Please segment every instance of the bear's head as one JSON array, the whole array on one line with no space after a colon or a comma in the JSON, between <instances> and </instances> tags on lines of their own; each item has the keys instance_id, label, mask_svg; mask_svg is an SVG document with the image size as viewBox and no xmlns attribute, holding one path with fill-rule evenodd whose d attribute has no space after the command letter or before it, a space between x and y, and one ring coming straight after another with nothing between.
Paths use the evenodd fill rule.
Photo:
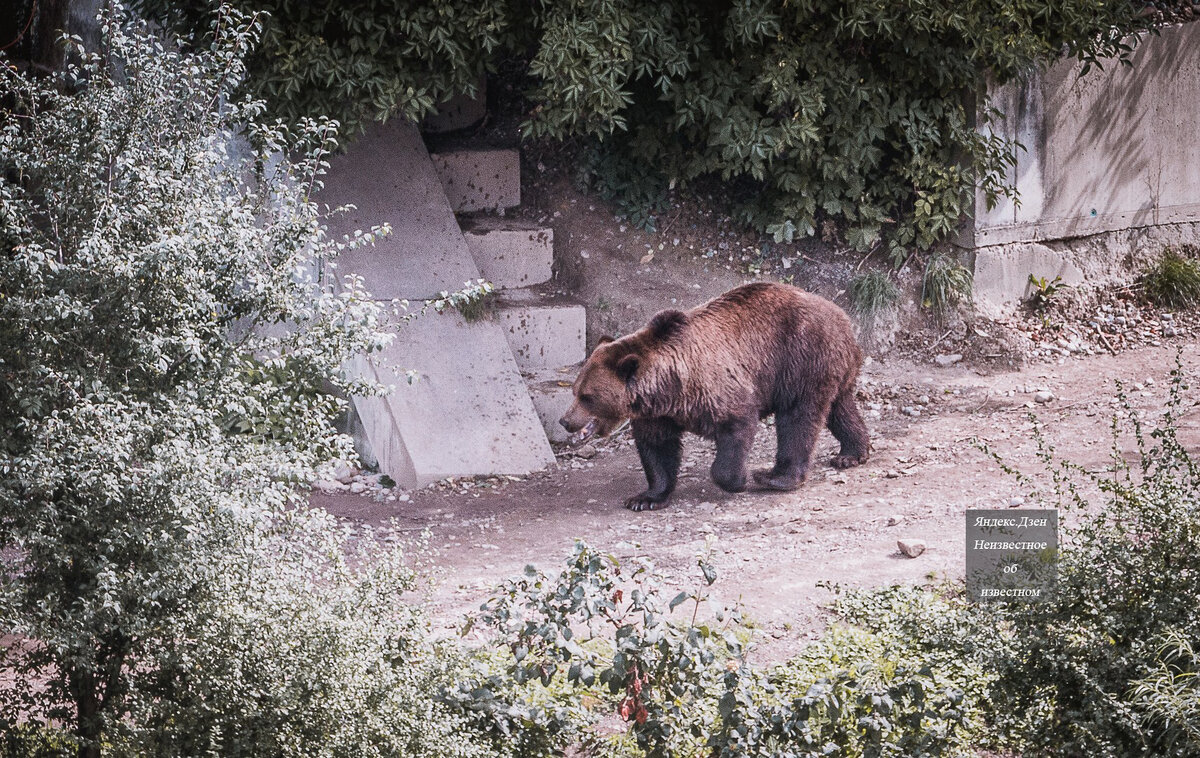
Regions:
<instances>
[{"instance_id":1,"label":"bear's head","mask_svg":"<svg viewBox=\"0 0 1200 758\"><path fill-rule=\"evenodd\" d=\"M623 340L615 342L609 338L603 338L585 362L573 386L574 402L560 420L560 424L575 436L575 442L581 442L595 435L607 436L630 415L630 404L627 384L637 369L638 357Z\"/></svg>"},{"instance_id":2,"label":"bear's head","mask_svg":"<svg viewBox=\"0 0 1200 758\"><path fill-rule=\"evenodd\" d=\"M577 444L595 435L607 436L623 422L644 410L642 394L636 385L640 370L646 362L686 321L686 314L673 310L658 313L646 328L615 341L610 338L602 338L584 364L573 386L574 402L560 420L560 424L575 437Z\"/></svg>"}]
</instances>

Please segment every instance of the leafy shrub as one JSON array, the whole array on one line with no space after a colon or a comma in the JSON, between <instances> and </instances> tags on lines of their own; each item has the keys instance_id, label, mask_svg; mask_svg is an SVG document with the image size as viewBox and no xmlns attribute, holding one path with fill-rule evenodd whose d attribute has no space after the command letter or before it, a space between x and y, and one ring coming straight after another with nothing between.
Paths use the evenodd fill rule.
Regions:
<instances>
[{"instance_id":1,"label":"leafy shrub","mask_svg":"<svg viewBox=\"0 0 1200 758\"><path fill-rule=\"evenodd\" d=\"M246 61L251 74L246 90L270 103L273 114L292 123L304 118L335 117L346 134L353 135L369 122L395 116L417 121L459 93L474 93L494 52L512 44L510 29L516 5L510 2L458 0L354 0L350 2L309 2L305 0L240 0L226 4L254 17L264 31ZM205 0L133 0L135 9L202 38L208 38L219 25L214 10L218 4Z\"/></svg>"},{"instance_id":2,"label":"leafy shrub","mask_svg":"<svg viewBox=\"0 0 1200 758\"><path fill-rule=\"evenodd\" d=\"M933 312L937 318L944 318L957 304L971 300L973 277L971 272L963 265L943 255L935 255L928 260L922 282L922 304Z\"/></svg>"},{"instance_id":3,"label":"leafy shrub","mask_svg":"<svg viewBox=\"0 0 1200 758\"><path fill-rule=\"evenodd\" d=\"M638 227L653 232L657 227L656 216L668 207L667 190L667 179L655 165L627 154L609 145L592 145L585 153L577 171L576 182L582 189L594 191L601 199L614 205L619 215Z\"/></svg>"},{"instance_id":4,"label":"leafy shrub","mask_svg":"<svg viewBox=\"0 0 1200 758\"><path fill-rule=\"evenodd\" d=\"M1099 756L1178 756L1195 754L1200 726L1195 705L1195 660L1190 642L1200 638L1200 471L1177 434L1178 420L1194 407L1178 360L1165 413L1150 428L1121 392L1127 431L1134 445L1135 461L1127 464L1115 421L1111 473L1097 473L1055 458L1043 439L1039 445L1053 479L1049 494L1066 512L1057 592L1049 602L994 606L993 627L1001 631L992 721L1025 755ZM1104 500L1092 508L1094 492Z\"/></svg>"},{"instance_id":5,"label":"leafy shrub","mask_svg":"<svg viewBox=\"0 0 1200 758\"><path fill-rule=\"evenodd\" d=\"M296 0L236 0L236 8L269 11L265 40L251 61L251 87L286 117L330 115L350 126L390 114L416 119L448 96L472 89L481 71L503 51L526 57L534 83L525 134L535 137L583 136L597 143L600 163L586 171L601 191L617 194L619 211L642 225L668 184L715 176L731 186L742 220L783 240L812 235L824 218L841 221L853 246L866 250L885 236L896 263L908 247L926 248L952 231L973 206L977 183L990 202L1013 191L1003 180L1015 146L977 130L975 97L985 74L1004 81L1068 53L1088 59L1129 51L1126 35L1152 22L1136 17L1136 3L1030 0L1015 3L842 0L636 3L617 0L551 0L530 4L509 0L454 0L319 2ZM138 6L192 34L207 34L211 25L209 0L141 0Z\"/></svg>"},{"instance_id":6,"label":"leafy shrub","mask_svg":"<svg viewBox=\"0 0 1200 758\"><path fill-rule=\"evenodd\" d=\"M1195 248L1168 249L1153 267L1149 269L1142 277L1143 290L1146 297L1151 302L1161 307L1184 309L1200 304L1200 263L1195 261Z\"/></svg>"},{"instance_id":7,"label":"leafy shrub","mask_svg":"<svg viewBox=\"0 0 1200 758\"><path fill-rule=\"evenodd\" d=\"M1053 280L1049 280L1045 277L1037 277L1030 273L1028 280L1028 284L1031 289L1031 293L1026 300L1028 307L1039 313L1045 312L1061 290L1069 285L1062 284L1062 276L1055 276Z\"/></svg>"}]
</instances>

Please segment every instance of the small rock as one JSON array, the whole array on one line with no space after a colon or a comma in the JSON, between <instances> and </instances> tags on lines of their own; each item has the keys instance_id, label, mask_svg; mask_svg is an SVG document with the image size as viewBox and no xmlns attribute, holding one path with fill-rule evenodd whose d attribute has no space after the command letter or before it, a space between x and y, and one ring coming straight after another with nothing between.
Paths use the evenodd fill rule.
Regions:
<instances>
[{"instance_id":1,"label":"small rock","mask_svg":"<svg viewBox=\"0 0 1200 758\"><path fill-rule=\"evenodd\" d=\"M901 515L892 515L887 518L887 526L895 526L901 523L905 518Z\"/></svg>"},{"instance_id":2,"label":"small rock","mask_svg":"<svg viewBox=\"0 0 1200 758\"><path fill-rule=\"evenodd\" d=\"M910 406L906 406L902 408L902 413L907 416L912 417L918 417L921 415L921 411L914 407Z\"/></svg>"},{"instance_id":3,"label":"small rock","mask_svg":"<svg viewBox=\"0 0 1200 758\"><path fill-rule=\"evenodd\" d=\"M337 481L328 481L324 480L315 482L313 488L324 493L331 493L345 490L346 489L345 485Z\"/></svg>"},{"instance_id":4,"label":"small rock","mask_svg":"<svg viewBox=\"0 0 1200 758\"><path fill-rule=\"evenodd\" d=\"M915 558L922 554L926 549L926 545L924 541L919 539L901 539L897 541L898 550L905 556L911 558Z\"/></svg>"},{"instance_id":5,"label":"small rock","mask_svg":"<svg viewBox=\"0 0 1200 758\"><path fill-rule=\"evenodd\" d=\"M352 481L349 486L349 491L354 494L360 494L366 490L367 488L366 484L361 481Z\"/></svg>"},{"instance_id":6,"label":"small rock","mask_svg":"<svg viewBox=\"0 0 1200 758\"><path fill-rule=\"evenodd\" d=\"M1025 498L1020 496L1016 496L1018 497L1013 497L1008 500L1008 507L1013 508L1019 507L1025 503Z\"/></svg>"},{"instance_id":7,"label":"small rock","mask_svg":"<svg viewBox=\"0 0 1200 758\"><path fill-rule=\"evenodd\" d=\"M926 395L922 395L916 399L917 404L922 405L928 405L930 402L930 397Z\"/></svg>"},{"instance_id":8,"label":"small rock","mask_svg":"<svg viewBox=\"0 0 1200 758\"><path fill-rule=\"evenodd\" d=\"M941 354L934 357L934 362L938 365L944 367L950 366L962 360L963 356L960 354Z\"/></svg>"},{"instance_id":9,"label":"small rock","mask_svg":"<svg viewBox=\"0 0 1200 758\"><path fill-rule=\"evenodd\" d=\"M333 479L344 484L348 484L358 473L357 467L350 463L345 461L338 461L335 465L332 473Z\"/></svg>"},{"instance_id":10,"label":"small rock","mask_svg":"<svg viewBox=\"0 0 1200 758\"><path fill-rule=\"evenodd\" d=\"M1043 404L1049 403L1055 399L1055 395L1051 392L1047 390L1042 390L1035 393L1033 398L1036 403Z\"/></svg>"},{"instance_id":11,"label":"small rock","mask_svg":"<svg viewBox=\"0 0 1200 758\"><path fill-rule=\"evenodd\" d=\"M411 496L407 494L400 494L397 499L400 502L410 502Z\"/></svg>"},{"instance_id":12,"label":"small rock","mask_svg":"<svg viewBox=\"0 0 1200 758\"><path fill-rule=\"evenodd\" d=\"M899 478L901 475L899 471L894 469L890 469L885 472L885 478L892 479Z\"/></svg>"},{"instance_id":13,"label":"small rock","mask_svg":"<svg viewBox=\"0 0 1200 758\"><path fill-rule=\"evenodd\" d=\"M598 450L594 445L589 443L582 446L575 451L575 455L581 458L590 459L597 455Z\"/></svg>"}]
</instances>

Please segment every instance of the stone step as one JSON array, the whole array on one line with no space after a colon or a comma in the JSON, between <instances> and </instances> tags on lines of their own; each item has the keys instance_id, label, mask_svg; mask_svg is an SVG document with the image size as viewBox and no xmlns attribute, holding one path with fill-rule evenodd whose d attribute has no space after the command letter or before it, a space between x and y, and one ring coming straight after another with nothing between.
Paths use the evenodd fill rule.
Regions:
<instances>
[{"instance_id":1,"label":"stone step","mask_svg":"<svg viewBox=\"0 0 1200 758\"><path fill-rule=\"evenodd\" d=\"M466 243L483 276L498 289L526 287L548 281L552 275L553 253L553 229L519 220L485 216L463 218L461 222Z\"/></svg>"},{"instance_id":2,"label":"stone step","mask_svg":"<svg viewBox=\"0 0 1200 758\"><path fill-rule=\"evenodd\" d=\"M461 150L431 154L434 166L451 207L455 213L473 212L486 210L499 211L519 205L521 201L520 186L520 153L514 149L488 149L484 150Z\"/></svg>"},{"instance_id":3,"label":"stone step","mask_svg":"<svg viewBox=\"0 0 1200 758\"><path fill-rule=\"evenodd\" d=\"M573 365L556 369L542 369L523 372L535 410L550 441L558 443L567 441L569 434L558 422L570 406L573 400L572 385L579 369L578 365Z\"/></svg>"},{"instance_id":4,"label":"stone step","mask_svg":"<svg viewBox=\"0 0 1200 758\"><path fill-rule=\"evenodd\" d=\"M518 366L524 371L564 366L580 362L586 357L585 348L586 323L585 310L582 305L544 305L502 302L495 314L495 320L503 331Z\"/></svg>"}]
</instances>

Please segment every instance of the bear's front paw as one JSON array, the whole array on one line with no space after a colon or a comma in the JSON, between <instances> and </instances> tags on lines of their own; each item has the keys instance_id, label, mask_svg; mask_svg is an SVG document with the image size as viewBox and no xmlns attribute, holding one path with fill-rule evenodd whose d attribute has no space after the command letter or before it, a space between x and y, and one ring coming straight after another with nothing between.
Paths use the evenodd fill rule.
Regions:
<instances>
[{"instance_id":1,"label":"bear's front paw","mask_svg":"<svg viewBox=\"0 0 1200 758\"><path fill-rule=\"evenodd\" d=\"M654 494L649 491L645 491L635 496L629 498L624 502L625 507L633 511L638 512L645 510L652 510L666 508L665 502L668 496L663 494Z\"/></svg>"},{"instance_id":2,"label":"bear's front paw","mask_svg":"<svg viewBox=\"0 0 1200 758\"><path fill-rule=\"evenodd\" d=\"M772 470L763 469L755 471L753 475L754 481L761 487L772 490L781 491L792 491L798 488L804 481L804 476L790 476L777 474Z\"/></svg>"},{"instance_id":3,"label":"bear's front paw","mask_svg":"<svg viewBox=\"0 0 1200 758\"><path fill-rule=\"evenodd\" d=\"M837 469L845 469L857 466L866 462L867 458L866 454L860 455L844 455L840 454L833 457L831 461L832 466Z\"/></svg>"}]
</instances>

